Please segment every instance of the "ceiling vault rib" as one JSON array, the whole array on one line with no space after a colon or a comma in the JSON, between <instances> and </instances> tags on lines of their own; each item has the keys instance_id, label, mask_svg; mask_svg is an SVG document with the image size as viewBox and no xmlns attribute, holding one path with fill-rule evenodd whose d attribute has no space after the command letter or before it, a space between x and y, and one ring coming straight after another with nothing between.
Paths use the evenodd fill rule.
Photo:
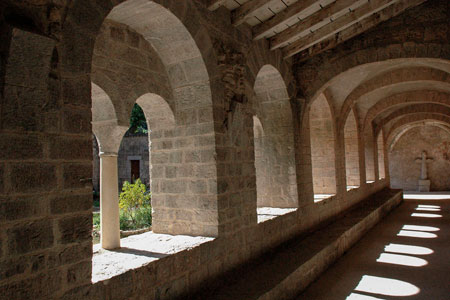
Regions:
<instances>
[{"instance_id":1,"label":"ceiling vault rib","mask_svg":"<svg viewBox=\"0 0 450 300\"><path fill-rule=\"evenodd\" d=\"M403 0L398 3L389 6L382 10L355 24L354 24L340 32L338 35L334 35L324 40L305 50L294 53L290 53L290 55L284 54L285 58L298 53L298 61L303 61L322 52L333 48L339 44L353 37L358 35L382 22L398 15L407 9L421 4L427 0Z\"/></svg>"}]
</instances>

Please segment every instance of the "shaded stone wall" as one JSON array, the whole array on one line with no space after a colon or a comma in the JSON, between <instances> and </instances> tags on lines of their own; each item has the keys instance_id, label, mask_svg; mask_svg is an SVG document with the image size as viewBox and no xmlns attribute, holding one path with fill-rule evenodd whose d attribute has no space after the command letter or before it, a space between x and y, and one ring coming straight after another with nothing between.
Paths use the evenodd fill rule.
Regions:
<instances>
[{"instance_id":1,"label":"shaded stone wall","mask_svg":"<svg viewBox=\"0 0 450 300\"><path fill-rule=\"evenodd\" d=\"M91 78L99 75L100 60L91 68L94 44L104 19L113 5L108 1L81 1L73 1L67 11L61 36L54 40L15 29L7 57L4 95L1 102L0 213L0 259L2 274L0 285L0 294L9 299L126 299L145 295L151 298L163 299L194 290L207 280L213 278L287 240L333 218L362 199L385 187L388 182L379 180L348 192L338 189L336 197L314 204L312 192L311 157L309 118L302 110L315 92L336 75L358 64L408 55L413 56L448 57L448 48L433 45L424 48L416 47L411 55L408 34L426 32L432 36L422 34L416 40L439 42L442 38L431 33L447 32L433 18L442 23L442 14L432 10L429 17L437 28L424 26L410 16L410 23L398 18L323 55L292 69L291 60L283 60L280 51L270 51L267 41L252 42L250 29L245 26L233 28L227 11L222 9L212 14L198 1L157 1L173 14L189 32L181 31L174 35L172 26L162 27L155 39L158 49L146 52L161 69L155 73L166 76L172 93L164 96L174 112L175 127L152 130L154 145L159 152L156 157L152 154L152 163L159 170L155 190L160 192L159 202L161 229L172 233L209 234L217 237L214 241L180 254L163 258L154 263L96 284L91 284L92 250L92 187L88 179L92 177ZM299 210L257 225L256 212L257 206L253 132L254 101L253 88L259 69L268 64L274 66L283 78L293 109L296 172ZM218 67L219 44L226 44L245 56L243 81L248 102L230 104L225 96L223 76ZM121 126L126 126L134 101L145 93L158 91L157 85L150 84L134 93L123 95L114 92L115 88L130 88L111 71L112 84L101 86L109 94L116 108ZM386 33L399 46L353 55L356 51L386 40ZM35 23L45 28L35 31L47 34L46 5L34 8L45 13L32 15L45 19ZM338 144L333 162L344 155L343 143ZM147 19L167 25L162 18L149 18L157 10L149 10ZM344 182L342 173L338 172L338 186ZM102 58L117 58L114 53L106 53ZM183 52L194 45L199 51ZM175 39L170 43L161 42L168 37ZM419 7L419 15L427 15L426 11ZM200 70L194 67L204 63L204 68ZM361 160L365 153L360 145ZM120 65L121 71L131 70ZM186 38L193 43L183 44ZM291 72L296 74L297 84ZM132 17L125 20L138 21Z\"/></svg>"},{"instance_id":2,"label":"shaded stone wall","mask_svg":"<svg viewBox=\"0 0 450 300\"><path fill-rule=\"evenodd\" d=\"M409 130L401 136L389 153L389 164L391 180L391 187L414 191L418 191L418 180L420 177L421 163L414 160L421 157L422 151L427 151L427 156L434 159L427 164L428 168L428 176L431 181L431 191L450 191L450 133L444 129L434 126L420 126Z\"/></svg>"},{"instance_id":3,"label":"shaded stone wall","mask_svg":"<svg viewBox=\"0 0 450 300\"><path fill-rule=\"evenodd\" d=\"M311 106L309 121L311 141L311 149L312 171L314 190L314 194L332 194L336 193L336 180L335 157L334 119L332 116L330 108L325 96L320 96Z\"/></svg>"},{"instance_id":4,"label":"shaded stone wall","mask_svg":"<svg viewBox=\"0 0 450 300\"><path fill-rule=\"evenodd\" d=\"M353 111L348 115L345 125L344 130L345 153L346 173L346 186L360 186L359 157L358 138L357 125Z\"/></svg>"}]
</instances>

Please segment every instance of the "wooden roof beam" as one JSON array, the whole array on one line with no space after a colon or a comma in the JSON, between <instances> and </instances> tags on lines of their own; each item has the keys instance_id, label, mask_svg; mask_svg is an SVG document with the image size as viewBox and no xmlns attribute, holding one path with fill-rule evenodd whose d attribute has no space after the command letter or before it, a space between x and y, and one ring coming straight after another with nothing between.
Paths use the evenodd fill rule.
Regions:
<instances>
[{"instance_id":1,"label":"wooden roof beam","mask_svg":"<svg viewBox=\"0 0 450 300\"><path fill-rule=\"evenodd\" d=\"M213 11L217 9L221 6L227 1L225 0L207 0L207 6L208 10Z\"/></svg>"},{"instance_id":2,"label":"wooden roof beam","mask_svg":"<svg viewBox=\"0 0 450 300\"><path fill-rule=\"evenodd\" d=\"M398 3L389 6L365 19L360 22L353 25L340 32L335 37L334 35L318 43L313 46L298 53L297 61L303 61L324 51L334 48L339 44L358 35L367 30L387 20L400 14L407 9L421 4L427 0L403 0Z\"/></svg>"},{"instance_id":3,"label":"wooden roof beam","mask_svg":"<svg viewBox=\"0 0 450 300\"><path fill-rule=\"evenodd\" d=\"M250 0L239 7L232 11L232 24L236 26L241 24L251 17L252 17L261 9L268 8L271 1L274 1L272 0Z\"/></svg>"},{"instance_id":4,"label":"wooden roof beam","mask_svg":"<svg viewBox=\"0 0 450 300\"><path fill-rule=\"evenodd\" d=\"M372 0L363 5L320 28L308 35L297 40L284 48L284 56L289 57L312 46L329 37L347 28L369 16L372 14L377 12L398 1L399 0Z\"/></svg>"},{"instance_id":5,"label":"wooden roof beam","mask_svg":"<svg viewBox=\"0 0 450 300\"><path fill-rule=\"evenodd\" d=\"M299 37L304 32L323 21L325 19L330 19L336 14L348 8L355 3L355 0L338 0L332 3L301 21L274 36L270 40L270 46L272 50L286 45L289 42L291 42Z\"/></svg>"},{"instance_id":6,"label":"wooden roof beam","mask_svg":"<svg viewBox=\"0 0 450 300\"><path fill-rule=\"evenodd\" d=\"M296 17L302 12L309 7L315 4L319 5L318 4L319 0L301 0L296 2L285 9L278 13L268 20L258 25L253 28L253 35L255 41L262 38L267 34L275 27Z\"/></svg>"}]
</instances>

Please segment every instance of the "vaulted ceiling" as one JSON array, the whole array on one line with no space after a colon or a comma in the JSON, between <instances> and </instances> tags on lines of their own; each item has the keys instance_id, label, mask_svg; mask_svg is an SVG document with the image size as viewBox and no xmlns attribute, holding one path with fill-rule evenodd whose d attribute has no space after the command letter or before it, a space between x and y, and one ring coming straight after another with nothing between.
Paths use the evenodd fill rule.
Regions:
<instances>
[{"instance_id":1,"label":"vaulted ceiling","mask_svg":"<svg viewBox=\"0 0 450 300\"><path fill-rule=\"evenodd\" d=\"M334 47L338 44L355 36L401 13L408 8L416 6L427 0L207 0L209 10L216 10L222 5L231 11L232 24L236 26L246 23L252 27L253 39L257 40L265 38L269 40L271 50L280 48L285 58L298 55L297 59L304 60L321 52Z\"/></svg>"}]
</instances>

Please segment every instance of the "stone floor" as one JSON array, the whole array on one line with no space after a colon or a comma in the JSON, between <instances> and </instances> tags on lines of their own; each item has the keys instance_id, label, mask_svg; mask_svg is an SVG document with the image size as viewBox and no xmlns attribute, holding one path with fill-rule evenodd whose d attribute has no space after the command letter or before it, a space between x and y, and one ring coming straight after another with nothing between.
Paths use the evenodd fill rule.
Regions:
<instances>
[{"instance_id":1,"label":"stone floor","mask_svg":"<svg viewBox=\"0 0 450 300\"><path fill-rule=\"evenodd\" d=\"M450 300L450 284L448 272L450 268L450 193L406 193L404 203L375 227L303 293L296 300L304 299L311 300L357 300L396 299Z\"/></svg>"}]
</instances>

